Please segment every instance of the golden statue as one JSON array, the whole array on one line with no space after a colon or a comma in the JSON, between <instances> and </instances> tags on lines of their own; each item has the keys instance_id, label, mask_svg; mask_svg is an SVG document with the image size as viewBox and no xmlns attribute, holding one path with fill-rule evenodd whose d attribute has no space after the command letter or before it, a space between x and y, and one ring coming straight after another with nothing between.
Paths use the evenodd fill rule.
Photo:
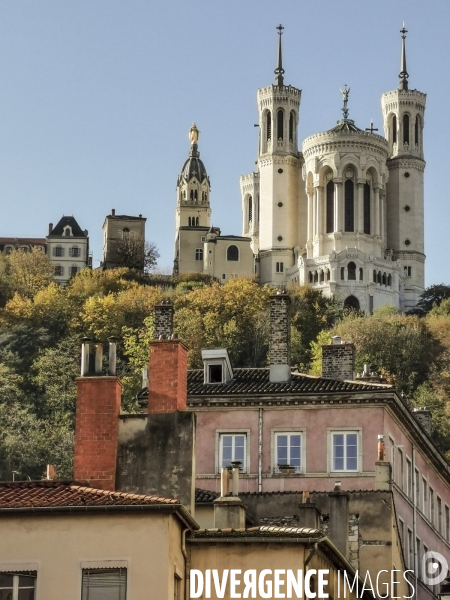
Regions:
<instances>
[{"instance_id":1,"label":"golden statue","mask_svg":"<svg viewBox=\"0 0 450 600\"><path fill-rule=\"evenodd\" d=\"M195 123L193 123L189 131L189 139L191 143L191 145L196 144L197 144L199 136L199 131Z\"/></svg>"}]
</instances>

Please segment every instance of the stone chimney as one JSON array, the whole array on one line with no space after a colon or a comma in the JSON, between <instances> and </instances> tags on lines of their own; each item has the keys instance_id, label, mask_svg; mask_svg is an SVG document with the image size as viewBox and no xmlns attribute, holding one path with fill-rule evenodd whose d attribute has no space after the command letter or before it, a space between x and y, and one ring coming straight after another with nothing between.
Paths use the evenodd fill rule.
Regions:
<instances>
[{"instance_id":1,"label":"stone chimney","mask_svg":"<svg viewBox=\"0 0 450 600\"><path fill-rule=\"evenodd\" d=\"M163 300L162 303L154 307L154 330L153 339L155 340L171 338L173 333L173 322L174 310L173 306L169 300Z\"/></svg>"},{"instance_id":2,"label":"stone chimney","mask_svg":"<svg viewBox=\"0 0 450 600\"><path fill-rule=\"evenodd\" d=\"M81 481L88 481L93 488L115 491L117 445L118 447L118 419L120 411L122 385L119 379L115 374L115 342L110 342L110 362L109 371L114 374L105 376L101 375L101 360L103 352L103 348L100 344L96 344L95 374L90 374L90 356L88 340L84 339L82 349L81 377L76 379L77 393L75 430L74 479Z\"/></svg>"},{"instance_id":3,"label":"stone chimney","mask_svg":"<svg viewBox=\"0 0 450 600\"><path fill-rule=\"evenodd\" d=\"M354 380L354 354L355 348L353 343L349 342L345 342L338 336L334 336L331 344L322 346L322 377L340 380Z\"/></svg>"},{"instance_id":4,"label":"stone chimney","mask_svg":"<svg viewBox=\"0 0 450 600\"><path fill-rule=\"evenodd\" d=\"M221 477L221 496L214 501L214 527L220 529L226 529L230 528L234 529L245 528L246 514L245 507L238 495L239 489L239 471L241 463L237 461L232 463L231 469L227 468L222 468Z\"/></svg>"},{"instance_id":5,"label":"stone chimney","mask_svg":"<svg viewBox=\"0 0 450 600\"><path fill-rule=\"evenodd\" d=\"M431 436L432 431L431 412L425 407L421 408L413 408L412 411L414 416L417 421L427 433L427 434Z\"/></svg>"},{"instance_id":6,"label":"stone chimney","mask_svg":"<svg viewBox=\"0 0 450 600\"><path fill-rule=\"evenodd\" d=\"M114 218L115 214L115 208L112 208L111 211L111 216L113 216Z\"/></svg>"},{"instance_id":7,"label":"stone chimney","mask_svg":"<svg viewBox=\"0 0 450 600\"><path fill-rule=\"evenodd\" d=\"M50 235L53 229L53 223L49 223L48 230L48 235Z\"/></svg>"},{"instance_id":8,"label":"stone chimney","mask_svg":"<svg viewBox=\"0 0 450 600\"><path fill-rule=\"evenodd\" d=\"M270 297L270 371L269 376L270 382L289 382L291 378L290 359L290 299L286 292L279 291Z\"/></svg>"}]
</instances>

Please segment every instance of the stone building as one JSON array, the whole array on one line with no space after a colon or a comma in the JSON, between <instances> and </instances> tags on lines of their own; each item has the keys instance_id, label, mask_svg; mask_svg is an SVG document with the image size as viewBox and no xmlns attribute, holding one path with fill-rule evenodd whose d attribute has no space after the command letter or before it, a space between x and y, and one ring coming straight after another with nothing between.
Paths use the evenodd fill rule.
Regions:
<instances>
[{"instance_id":1,"label":"stone building","mask_svg":"<svg viewBox=\"0 0 450 600\"><path fill-rule=\"evenodd\" d=\"M92 259L89 254L89 239L87 230L82 230L76 220L73 216L63 216L55 226L50 222L49 229L46 239L47 251L50 260L53 264L55 269L54 277L57 282L62 284L66 284L70 278L87 267L92 267Z\"/></svg>"},{"instance_id":2,"label":"stone building","mask_svg":"<svg viewBox=\"0 0 450 600\"><path fill-rule=\"evenodd\" d=\"M257 170L240 178L243 227L238 246L242 256L251 248L254 260L247 259L241 270L248 277L256 276L260 283L281 286L290 282L314 286L328 296L335 295L347 306L368 312L386 303L404 311L414 308L424 288L424 170L423 137L426 94L409 88L405 46L406 30L402 29L401 69L398 88L381 96L383 135L378 135L375 127L359 128L349 116L349 87L341 90L343 97L342 117L331 129L310 136L300 144L298 129L300 117L301 90L285 83L281 43L282 29L280 25L277 65L274 84L260 89L257 94L259 133ZM190 156L178 180L175 267L176 271L196 270L201 272L211 265L203 247L210 218L210 185L203 164L200 160L195 139ZM226 270L223 266L212 273L219 279ZM183 229L192 227L197 229L187 232Z\"/></svg>"},{"instance_id":3,"label":"stone building","mask_svg":"<svg viewBox=\"0 0 450 600\"><path fill-rule=\"evenodd\" d=\"M2 237L0 240L0 252L3 252L8 255L14 250L21 250L29 252L31 249L36 247L41 249L45 253L47 250L46 238L11 237Z\"/></svg>"},{"instance_id":4,"label":"stone building","mask_svg":"<svg viewBox=\"0 0 450 600\"><path fill-rule=\"evenodd\" d=\"M106 269L125 266L131 268L136 268L142 271L144 270L145 228L146 218L141 216L117 215L115 209L112 209L110 215L106 216L103 226L103 244L102 259L100 267Z\"/></svg>"}]
</instances>

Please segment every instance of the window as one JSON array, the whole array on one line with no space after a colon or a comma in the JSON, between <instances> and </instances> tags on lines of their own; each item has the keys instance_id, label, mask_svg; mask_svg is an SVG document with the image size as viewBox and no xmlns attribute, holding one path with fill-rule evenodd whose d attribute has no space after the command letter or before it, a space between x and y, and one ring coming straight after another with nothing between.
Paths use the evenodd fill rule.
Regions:
<instances>
[{"instance_id":1,"label":"window","mask_svg":"<svg viewBox=\"0 0 450 600\"><path fill-rule=\"evenodd\" d=\"M69 254L72 257L79 257L80 255L80 249L77 247L75 246L70 249Z\"/></svg>"},{"instance_id":2,"label":"window","mask_svg":"<svg viewBox=\"0 0 450 600\"><path fill-rule=\"evenodd\" d=\"M428 509L427 490L427 482L425 478L422 478L423 501L422 510L423 514L427 516Z\"/></svg>"},{"instance_id":3,"label":"window","mask_svg":"<svg viewBox=\"0 0 450 600\"><path fill-rule=\"evenodd\" d=\"M348 280L356 280L356 266L354 262L349 262L347 267L348 269Z\"/></svg>"},{"instance_id":4,"label":"window","mask_svg":"<svg viewBox=\"0 0 450 600\"><path fill-rule=\"evenodd\" d=\"M239 250L237 246L235 245L230 245L227 249L227 261L238 261L239 259Z\"/></svg>"},{"instance_id":5,"label":"window","mask_svg":"<svg viewBox=\"0 0 450 600\"><path fill-rule=\"evenodd\" d=\"M12 254L11 253L13 249L11 246L9 246L5 247L5 251L4 249L6 255Z\"/></svg>"},{"instance_id":6,"label":"window","mask_svg":"<svg viewBox=\"0 0 450 600\"><path fill-rule=\"evenodd\" d=\"M442 522L442 502L441 498L437 495L437 527L438 531L442 534L443 533Z\"/></svg>"},{"instance_id":7,"label":"window","mask_svg":"<svg viewBox=\"0 0 450 600\"><path fill-rule=\"evenodd\" d=\"M344 280L345 278L345 267L341 267L340 272L341 270L341 280Z\"/></svg>"},{"instance_id":8,"label":"window","mask_svg":"<svg viewBox=\"0 0 450 600\"><path fill-rule=\"evenodd\" d=\"M450 510L448 506L445 506L445 539L450 542Z\"/></svg>"},{"instance_id":9,"label":"window","mask_svg":"<svg viewBox=\"0 0 450 600\"><path fill-rule=\"evenodd\" d=\"M195 251L195 260L198 261L202 261L203 259L203 249L201 248L197 248Z\"/></svg>"},{"instance_id":10,"label":"window","mask_svg":"<svg viewBox=\"0 0 450 600\"><path fill-rule=\"evenodd\" d=\"M358 432L340 432L332 434L332 471L358 471Z\"/></svg>"},{"instance_id":11,"label":"window","mask_svg":"<svg viewBox=\"0 0 450 600\"><path fill-rule=\"evenodd\" d=\"M407 533L407 554L408 568L410 569L414 569L414 552L413 539L413 535L412 531L408 528Z\"/></svg>"},{"instance_id":12,"label":"window","mask_svg":"<svg viewBox=\"0 0 450 600\"><path fill-rule=\"evenodd\" d=\"M411 500L412 498L412 465L411 461L407 458L406 459L406 481L407 487L406 491L407 495Z\"/></svg>"},{"instance_id":13,"label":"window","mask_svg":"<svg viewBox=\"0 0 450 600\"><path fill-rule=\"evenodd\" d=\"M53 248L53 255L58 257L62 257L64 254L64 250L61 246L57 246Z\"/></svg>"},{"instance_id":14,"label":"window","mask_svg":"<svg viewBox=\"0 0 450 600\"><path fill-rule=\"evenodd\" d=\"M420 119L419 115L416 115L415 124L415 145L419 145L419 139L420 123Z\"/></svg>"},{"instance_id":15,"label":"window","mask_svg":"<svg viewBox=\"0 0 450 600\"><path fill-rule=\"evenodd\" d=\"M284 138L284 111L280 108L277 112L277 139L279 140L283 140Z\"/></svg>"},{"instance_id":16,"label":"window","mask_svg":"<svg viewBox=\"0 0 450 600\"><path fill-rule=\"evenodd\" d=\"M63 276L64 272L64 270L62 266L60 265L56 265L55 268L55 276Z\"/></svg>"},{"instance_id":17,"label":"window","mask_svg":"<svg viewBox=\"0 0 450 600\"><path fill-rule=\"evenodd\" d=\"M362 281L363 281L363 272L364 274L363 268L359 268L359 280Z\"/></svg>"},{"instance_id":18,"label":"window","mask_svg":"<svg viewBox=\"0 0 450 600\"><path fill-rule=\"evenodd\" d=\"M417 508L419 508L420 502L420 480L419 473L418 469L415 469L415 504Z\"/></svg>"},{"instance_id":19,"label":"window","mask_svg":"<svg viewBox=\"0 0 450 600\"><path fill-rule=\"evenodd\" d=\"M392 140L394 144L397 143L397 119L395 114L392 119Z\"/></svg>"},{"instance_id":20,"label":"window","mask_svg":"<svg viewBox=\"0 0 450 600\"><path fill-rule=\"evenodd\" d=\"M37 574L33 571L29 572L17 573L0 573L0 599L11 600L34 600L35 596L35 586Z\"/></svg>"},{"instance_id":21,"label":"window","mask_svg":"<svg viewBox=\"0 0 450 600\"><path fill-rule=\"evenodd\" d=\"M302 466L301 456L302 454L301 449L302 437L301 433L287 433L281 432L275 434L276 452L276 466L287 465L294 467L296 472L301 472Z\"/></svg>"},{"instance_id":22,"label":"window","mask_svg":"<svg viewBox=\"0 0 450 600\"><path fill-rule=\"evenodd\" d=\"M242 464L242 470L246 471L246 434L220 434L220 447L219 451L220 459L220 467L226 467L231 466L231 463L235 461L240 461Z\"/></svg>"},{"instance_id":23,"label":"window","mask_svg":"<svg viewBox=\"0 0 450 600\"><path fill-rule=\"evenodd\" d=\"M253 217L253 205L252 196L249 196L248 203L248 222L251 223L252 223Z\"/></svg>"},{"instance_id":24,"label":"window","mask_svg":"<svg viewBox=\"0 0 450 600\"><path fill-rule=\"evenodd\" d=\"M402 546L403 548L405 540L404 539L404 523L400 518L399 521L399 535Z\"/></svg>"},{"instance_id":25,"label":"window","mask_svg":"<svg viewBox=\"0 0 450 600\"><path fill-rule=\"evenodd\" d=\"M403 490L404 484L404 472L403 453L402 451L399 447L398 452L398 462L399 466L398 471L398 479L397 483L402 490Z\"/></svg>"},{"instance_id":26,"label":"window","mask_svg":"<svg viewBox=\"0 0 450 600\"><path fill-rule=\"evenodd\" d=\"M82 600L114 600L126 600L127 575L127 571L124 567L119 569L83 569L82 576Z\"/></svg>"},{"instance_id":27,"label":"window","mask_svg":"<svg viewBox=\"0 0 450 600\"><path fill-rule=\"evenodd\" d=\"M429 509L430 507L429 519L432 525L434 525L435 516L434 514L435 510L434 503L434 491L430 486L429 491Z\"/></svg>"},{"instance_id":28,"label":"window","mask_svg":"<svg viewBox=\"0 0 450 600\"><path fill-rule=\"evenodd\" d=\"M76 275L78 271L78 267L76 266L71 266L70 269L70 276L74 276Z\"/></svg>"},{"instance_id":29,"label":"window","mask_svg":"<svg viewBox=\"0 0 450 600\"><path fill-rule=\"evenodd\" d=\"M345 232L354 232L354 185L352 179L347 179L345 182L345 198L344 202L345 222Z\"/></svg>"},{"instance_id":30,"label":"window","mask_svg":"<svg viewBox=\"0 0 450 600\"><path fill-rule=\"evenodd\" d=\"M267 141L271 140L272 135L271 128L271 112L269 111L267 111L266 116L266 139Z\"/></svg>"},{"instance_id":31,"label":"window","mask_svg":"<svg viewBox=\"0 0 450 600\"><path fill-rule=\"evenodd\" d=\"M283 273L284 271L284 263L282 262L276 262L276 272L279 273Z\"/></svg>"},{"instance_id":32,"label":"window","mask_svg":"<svg viewBox=\"0 0 450 600\"><path fill-rule=\"evenodd\" d=\"M72 233L71 229L72 228L68 227L64 230L64 236L66 237L70 237Z\"/></svg>"},{"instance_id":33,"label":"window","mask_svg":"<svg viewBox=\"0 0 450 600\"><path fill-rule=\"evenodd\" d=\"M181 581L180 577L176 574L174 574L174 600L181 600Z\"/></svg>"},{"instance_id":34,"label":"window","mask_svg":"<svg viewBox=\"0 0 450 600\"><path fill-rule=\"evenodd\" d=\"M332 180L327 183L326 190L326 233L332 233L334 230L334 183Z\"/></svg>"},{"instance_id":35,"label":"window","mask_svg":"<svg viewBox=\"0 0 450 600\"><path fill-rule=\"evenodd\" d=\"M411 275L411 266L405 266L404 269L405 276L410 277Z\"/></svg>"},{"instance_id":36,"label":"window","mask_svg":"<svg viewBox=\"0 0 450 600\"><path fill-rule=\"evenodd\" d=\"M128 239L129 237L130 232L128 228L124 228L122 231L122 239Z\"/></svg>"},{"instance_id":37,"label":"window","mask_svg":"<svg viewBox=\"0 0 450 600\"><path fill-rule=\"evenodd\" d=\"M364 199L363 222L364 220L363 227L364 233L370 235L370 216L371 208L370 191L370 186L367 182L364 186Z\"/></svg>"},{"instance_id":38,"label":"window","mask_svg":"<svg viewBox=\"0 0 450 600\"><path fill-rule=\"evenodd\" d=\"M410 140L409 132L410 122L409 116L408 114L404 114L403 119L403 143L405 144L409 144Z\"/></svg>"},{"instance_id":39,"label":"window","mask_svg":"<svg viewBox=\"0 0 450 600\"><path fill-rule=\"evenodd\" d=\"M222 364L211 364L209 365L208 366L208 383L222 383L223 381L223 369Z\"/></svg>"},{"instance_id":40,"label":"window","mask_svg":"<svg viewBox=\"0 0 450 600\"><path fill-rule=\"evenodd\" d=\"M295 116L293 111L290 112L289 125L289 141L293 143L294 137L295 117Z\"/></svg>"}]
</instances>

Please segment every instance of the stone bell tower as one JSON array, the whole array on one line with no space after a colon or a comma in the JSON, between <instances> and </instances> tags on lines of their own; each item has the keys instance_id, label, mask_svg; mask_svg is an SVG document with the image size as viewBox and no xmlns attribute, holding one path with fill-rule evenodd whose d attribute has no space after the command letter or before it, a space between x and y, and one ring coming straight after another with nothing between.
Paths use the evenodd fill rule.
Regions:
<instances>
[{"instance_id":1,"label":"stone bell tower","mask_svg":"<svg viewBox=\"0 0 450 600\"><path fill-rule=\"evenodd\" d=\"M286 281L285 269L294 265L294 247L298 245L299 217L299 183L301 179L297 134L298 127L301 90L284 83L284 70L282 64L282 49L281 38L284 27L278 25L278 59L275 71L275 84L259 89L257 94L259 117L259 128L260 134L258 164L259 181L251 182L255 188L253 196L257 193L256 184L259 183L259 201L257 218L259 222L258 232L259 238L260 282L276 285Z\"/></svg>"},{"instance_id":2,"label":"stone bell tower","mask_svg":"<svg viewBox=\"0 0 450 600\"><path fill-rule=\"evenodd\" d=\"M393 258L401 261L403 280L403 289L401 294L402 310L406 311L416 306L420 295L424 289L425 256L424 251L424 175L425 163L423 151L423 137L426 94L414 89L409 90L405 43L407 31L404 24L401 33L402 42L401 57L401 71L399 75L399 85L397 89L383 94L381 100L385 136L389 143L389 158L387 162L389 173L386 195L387 225L387 251L392 251Z\"/></svg>"}]
</instances>

